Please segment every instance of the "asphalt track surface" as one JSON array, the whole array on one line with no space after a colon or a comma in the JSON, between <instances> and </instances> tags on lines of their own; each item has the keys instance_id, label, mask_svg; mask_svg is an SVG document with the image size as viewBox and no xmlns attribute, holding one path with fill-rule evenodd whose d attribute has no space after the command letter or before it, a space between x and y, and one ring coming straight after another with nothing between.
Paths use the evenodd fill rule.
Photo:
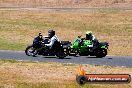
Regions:
<instances>
[{"instance_id":1,"label":"asphalt track surface","mask_svg":"<svg viewBox=\"0 0 132 88\"><path fill-rule=\"evenodd\" d=\"M76 57L72 56L67 56L67 57L63 59L59 59L54 56L43 56L39 55L35 57L33 57L25 55L24 51L8 51L0 50L0 59L11 59L26 61L31 61L46 62L53 62L68 63L79 64L83 64L98 65L102 65L115 66L119 66L132 67L132 56L107 56L103 58L99 58L87 56L80 56Z\"/></svg>"}]
</instances>

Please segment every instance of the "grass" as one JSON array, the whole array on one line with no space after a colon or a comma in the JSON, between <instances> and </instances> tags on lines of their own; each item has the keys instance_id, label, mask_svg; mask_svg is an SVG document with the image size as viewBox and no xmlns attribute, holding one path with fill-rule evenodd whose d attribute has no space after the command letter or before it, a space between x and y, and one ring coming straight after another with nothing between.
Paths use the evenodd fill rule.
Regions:
<instances>
[{"instance_id":1,"label":"grass","mask_svg":"<svg viewBox=\"0 0 132 88\"><path fill-rule=\"evenodd\" d=\"M131 84L114 84L116 85L106 84L101 85L99 84L88 84L81 86L76 83L75 78L76 74L78 74L78 69L79 65L73 64L72 65L60 63L50 62L39 62L25 61L21 61L9 60L1 59L0 62L0 83L0 88L112 88L110 87L117 88L131 88L132 86ZM83 65L84 69L89 72L86 73L91 74L127 74L125 73L132 75L132 70L131 68L121 67L100 66L88 65Z\"/></svg>"},{"instance_id":2,"label":"grass","mask_svg":"<svg viewBox=\"0 0 132 88\"><path fill-rule=\"evenodd\" d=\"M1 10L0 13L0 49L9 50L24 50L27 45L32 43L33 38L40 32L44 33L42 34L47 36L47 32L49 28L55 29L56 32L60 39L61 40L67 40L72 41L79 35L85 35L85 32L90 30L93 31L94 35L101 41L105 41L109 42L110 46L109 50L109 55L132 55L131 50L132 42L132 13L131 11L127 11L113 10L109 11L89 12L81 12L83 13L75 12L58 12L38 11L27 11L23 10L19 11L7 11Z\"/></svg>"}]
</instances>

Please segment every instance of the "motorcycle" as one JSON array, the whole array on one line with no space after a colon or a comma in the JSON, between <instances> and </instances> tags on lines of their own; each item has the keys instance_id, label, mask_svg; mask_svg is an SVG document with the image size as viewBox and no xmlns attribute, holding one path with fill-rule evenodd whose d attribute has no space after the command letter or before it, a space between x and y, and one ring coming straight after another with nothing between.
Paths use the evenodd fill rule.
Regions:
<instances>
[{"instance_id":1,"label":"motorcycle","mask_svg":"<svg viewBox=\"0 0 132 88\"><path fill-rule=\"evenodd\" d=\"M42 42L41 42L37 45L33 42L34 43L28 46L27 47L25 51L26 55L30 56L34 56L33 57L37 55L50 56L56 56L61 59L65 58L67 55L66 51L67 47L69 47L68 43L66 42L68 41L55 42L52 48L51 49L48 47L44 45L49 43L49 38L48 37L44 37Z\"/></svg>"},{"instance_id":2,"label":"motorcycle","mask_svg":"<svg viewBox=\"0 0 132 88\"><path fill-rule=\"evenodd\" d=\"M79 54L81 56L86 56L90 55L91 56L95 56L99 58L105 57L107 55L107 51L109 44L106 42L100 42L96 45L96 49L94 49L91 53L91 51L93 47L94 42L89 40L87 40L84 38L77 39L79 38L75 39L75 40L68 50L69 53L67 54L74 56L78 55Z\"/></svg>"}]
</instances>

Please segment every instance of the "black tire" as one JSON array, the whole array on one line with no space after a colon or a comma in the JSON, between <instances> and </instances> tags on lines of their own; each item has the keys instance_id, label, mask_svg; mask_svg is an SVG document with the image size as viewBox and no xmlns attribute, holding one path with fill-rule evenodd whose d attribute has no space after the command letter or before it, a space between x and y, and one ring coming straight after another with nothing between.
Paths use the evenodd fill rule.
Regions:
<instances>
[{"instance_id":1,"label":"black tire","mask_svg":"<svg viewBox=\"0 0 132 88\"><path fill-rule=\"evenodd\" d=\"M67 56L66 55L64 52L60 51L58 51L56 55L59 59L63 59Z\"/></svg>"},{"instance_id":2,"label":"black tire","mask_svg":"<svg viewBox=\"0 0 132 88\"><path fill-rule=\"evenodd\" d=\"M25 51L26 55L35 57L37 54L37 50L34 48L33 47L32 45L29 45L26 49ZM34 52L32 52L28 50L33 49L35 49L32 51ZM30 52L30 54L28 53Z\"/></svg>"},{"instance_id":3,"label":"black tire","mask_svg":"<svg viewBox=\"0 0 132 88\"><path fill-rule=\"evenodd\" d=\"M88 54L84 53L79 53L80 56L88 56Z\"/></svg>"},{"instance_id":4,"label":"black tire","mask_svg":"<svg viewBox=\"0 0 132 88\"><path fill-rule=\"evenodd\" d=\"M82 75L78 76L76 76L76 80L79 85L84 85L87 81L86 77Z\"/></svg>"},{"instance_id":5,"label":"black tire","mask_svg":"<svg viewBox=\"0 0 132 88\"><path fill-rule=\"evenodd\" d=\"M102 58L106 56L107 54L107 49L101 49L103 50L99 50L96 54L97 59L98 58Z\"/></svg>"}]
</instances>

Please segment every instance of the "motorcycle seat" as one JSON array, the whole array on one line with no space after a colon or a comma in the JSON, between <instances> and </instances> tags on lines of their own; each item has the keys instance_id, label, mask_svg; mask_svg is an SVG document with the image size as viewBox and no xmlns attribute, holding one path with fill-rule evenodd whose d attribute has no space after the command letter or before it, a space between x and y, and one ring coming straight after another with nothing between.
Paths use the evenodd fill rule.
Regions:
<instances>
[{"instance_id":1,"label":"motorcycle seat","mask_svg":"<svg viewBox=\"0 0 132 88\"><path fill-rule=\"evenodd\" d=\"M71 42L67 41L61 41L61 44L64 45L71 44Z\"/></svg>"}]
</instances>

